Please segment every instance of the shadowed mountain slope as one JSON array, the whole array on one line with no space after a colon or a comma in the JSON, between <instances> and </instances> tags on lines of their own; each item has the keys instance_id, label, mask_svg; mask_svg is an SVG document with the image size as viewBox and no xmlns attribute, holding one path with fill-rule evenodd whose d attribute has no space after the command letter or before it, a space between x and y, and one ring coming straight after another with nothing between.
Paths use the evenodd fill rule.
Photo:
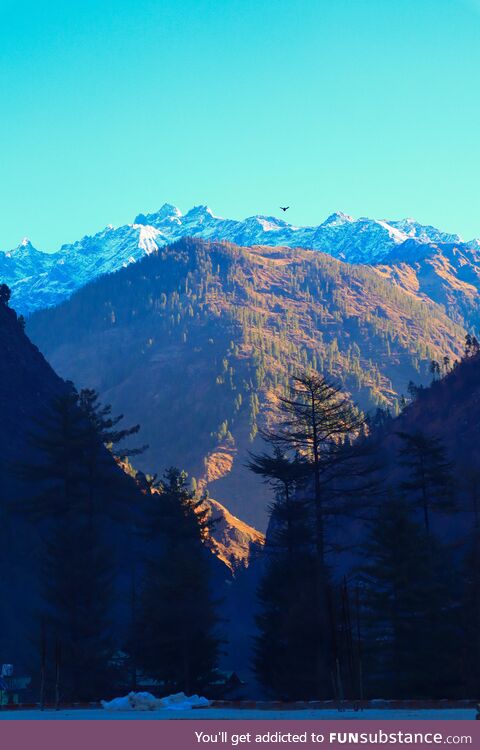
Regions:
<instances>
[{"instance_id":1,"label":"shadowed mountain slope","mask_svg":"<svg viewBox=\"0 0 480 750\"><path fill-rule=\"evenodd\" d=\"M263 247L246 248L224 243L187 239L157 251L138 263L94 281L58 307L37 313L28 320L28 332L59 373L81 386L95 387L116 412L125 413L128 421L139 422L150 449L138 462L141 468L159 471L170 465L181 465L235 514L262 529L268 495L261 484L244 467L248 450L256 447L258 426L268 420L273 401L295 372L309 367L336 377L364 408L380 405L395 409L410 380L426 380L430 360L448 355L453 361L461 350L464 333L438 305L391 285L372 267L349 265L314 250Z\"/></svg>"}]
</instances>

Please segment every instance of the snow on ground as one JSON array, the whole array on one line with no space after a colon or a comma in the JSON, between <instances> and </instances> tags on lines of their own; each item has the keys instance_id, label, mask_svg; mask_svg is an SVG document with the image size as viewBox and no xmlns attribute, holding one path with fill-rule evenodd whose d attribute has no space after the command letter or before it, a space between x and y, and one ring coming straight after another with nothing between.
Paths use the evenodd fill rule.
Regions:
<instances>
[{"instance_id":1,"label":"snow on ground","mask_svg":"<svg viewBox=\"0 0 480 750\"><path fill-rule=\"evenodd\" d=\"M42 712L38 710L0 710L0 720L123 720L154 720L187 719L199 721L204 720L222 720L226 719L249 720L352 720L475 720L476 711L472 709L426 709L420 710L398 709L367 709L363 711L311 710L271 710L215 708L204 708L202 709L178 710L162 709L151 711L108 711L97 709L46 710Z\"/></svg>"},{"instance_id":2,"label":"snow on ground","mask_svg":"<svg viewBox=\"0 0 480 750\"><path fill-rule=\"evenodd\" d=\"M127 695L108 701L101 701L104 710L111 711L152 711L162 709L181 711L189 710L193 708L206 707L210 706L210 701L203 697L196 695L188 696L183 692L176 693L162 698L157 698L152 694L148 692L131 692Z\"/></svg>"}]
</instances>

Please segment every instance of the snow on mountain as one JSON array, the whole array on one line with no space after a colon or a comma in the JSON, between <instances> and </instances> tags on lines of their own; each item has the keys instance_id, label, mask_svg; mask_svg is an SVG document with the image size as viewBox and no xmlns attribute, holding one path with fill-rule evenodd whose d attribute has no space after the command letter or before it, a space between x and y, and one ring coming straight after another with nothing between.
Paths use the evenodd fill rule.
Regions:
<instances>
[{"instance_id":1,"label":"snow on mountain","mask_svg":"<svg viewBox=\"0 0 480 750\"><path fill-rule=\"evenodd\" d=\"M318 250L348 262L359 263L373 263L384 262L407 240L422 245L441 242L464 243L460 236L444 233L434 227L422 225L409 218L398 221L373 220L365 217L356 219L340 212L332 214L321 225L300 227L273 216L257 215L241 220L219 218L205 205L196 206L184 214L175 206L166 203L157 212L137 215L132 224L116 227L110 225L93 236L87 236L71 244L63 245L58 252L50 254L37 251L26 237L15 250L0 254L0 279L11 287L13 304L19 312L27 314L41 308L55 305L67 298L77 289L101 275L115 271L136 261L144 255L153 253L160 247L186 236L198 237L208 240L222 240L245 246L259 245L299 247ZM473 247L477 240L464 245Z\"/></svg>"},{"instance_id":2,"label":"snow on mountain","mask_svg":"<svg viewBox=\"0 0 480 750\"><path fill-rule=\"evenodd\" d=\"M390 225L409 237L416 239L421 242L448 243L465 243L460 235L456 234L451 234L443 232L432 226L425 226L420 224L410 217L399 221L388 221Z\"/></svg>"},{"instance_id":3,"label":"snow on mountain","mask_svg":"<svg viewBox=\"0 0 480 750\"><path fill-rule=\"evenodd\" d=\"M24 238L20 244L12 250L6 253L0 253L0 280L7 282L12 289L17 285L27 283L34 277L40 276L49 266L49 256L33 247L33 246L28 238Z\"/></svg>"}]
</instances>

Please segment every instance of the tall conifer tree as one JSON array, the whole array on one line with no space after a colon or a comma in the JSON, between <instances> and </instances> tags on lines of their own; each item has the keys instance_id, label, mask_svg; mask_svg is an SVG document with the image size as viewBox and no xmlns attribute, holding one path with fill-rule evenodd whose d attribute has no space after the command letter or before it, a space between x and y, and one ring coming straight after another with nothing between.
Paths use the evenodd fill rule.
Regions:
<instances>
[{"instance_id":1,"label":"tall conifer tree","mask_svg":"<svg viewBox=\"0 0 480 750\"><path fill-rule=\"evenodd\" d=\"M314 552L311 509L309 501L300 495L299 491L306 474L306 463L296 456L291 460L276 446L272 455L265 453L253 456L249 464L250 469L260 475L275 488L275 500L271 506L265 553L265 570L257 593L260 609L257 619L258 633L255 644L254 667L259 680L272 696L284 700L307 699L316 694L318 650L324 647L318 637L316 609L312 605L316 595L316 565Z\"/></svg>"},{"instance_id":2,"label":"tall conifer tree","mask_svg":"<svg viewBox=\"0 0 480 750\"><path fill-rule=\"evenodd\" d=\"M317 618L316 633L321 647L315 651L317 678L315 693L310 697L330 697L335 689L336 662L331 584L327 562L326 523L329 517L342 514L350 515L358 503L364 502L366 493L373 492L372 467L370 459L370 450L365 442L356 440L364 430L365 420L338 387L323 376L313 372L294 377L288 394L279 399L279 420L277 429L264 431L264 437L281 450L300 455L306 464L305 477L307 481L306 498L310 504L312 523L312 542L315 553L315 595L312 610Z\"/></svg>"},{"instance_id":3,"label":"tall conifer tree","mask_svg":"<svg viewBox=\"0 0 480 750\"><path fill-rule=\"evenodd\" d=\"M385 502L372 523L369 535L362 549L364 562L360 571L362 583L362 631L364 635L365 667L364 673L370 697L381 695L385 697L410 698L447 697L454 694L456 686L455 664L458 653L459 628L458 605L455 595L455 577L453 561L447 549L440 545L412 515L410 506L403 499Z\"/></svg>"},{"instance_id":4,"label":"tall conifer tree","mask_svg":"<svg viewBox=\"0 0 480 750\"><path fill-rule=\"evenodd\" d=\"M452 467L446 456L446 451L440 439L433 436L428 436L418 430L412 433L398 432L402 444L399 450L400 465L407 469L409 475L401 482L401 487L412 501L413 505L421 510L426 531L430 532L431 514L439 511L450 512L454 509L453 494Z\"/></svg>"},{"instance_id":5,"label":"tall conifer tree","mask_svg":"<svg viewBox=\"0 0 480 750\"><path fill-rule=\"evenodd\" d=\"M98 699L108 687L109 668L108 664L113 646L110 618L112 602L112 553L105 541L103 519L108 517L111 505L109 476L101 470L102 462L98 457L104 449L100 437L92 431L92 426L78 405L78 394L73 390L54 399L46 415L40 420L31 441L39 457L39 463L21 466L19 475L36 490L21 503L21 511L34 521L41 534L43 542L39 563L41 602L40 618L46 625L46 637L56 652L59 698L67 700Z\"/></svg>"},{"instance_id":6,"label":"tall conifer tree","mask_svg":"<svg viewBox=\"0 0 480 750\"><path fill-rule=\"evenodd\" d=\"M138 619L137 657L139 666L147 673L162 683L166 691L183 691L187 694L203 690L208 684L217 665L220 640L218 636L218 618L210 574L210 554L204 543L208 534L206 515L194 494L188 487L187 474L172 468L166 472L158 487L158 492L151 493L146 511L144 531L149 548L144 585L140 595Z\"/></svg>"}]
</instances>

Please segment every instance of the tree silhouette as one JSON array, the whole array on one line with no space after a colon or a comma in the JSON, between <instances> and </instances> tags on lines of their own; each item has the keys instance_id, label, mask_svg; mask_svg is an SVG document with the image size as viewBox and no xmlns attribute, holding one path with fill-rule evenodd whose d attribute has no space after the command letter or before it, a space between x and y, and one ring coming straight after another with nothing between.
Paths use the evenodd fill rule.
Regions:
<instances>
[{"instance_id":1,"label":"tree silhouette","mask_svg":"<svg viewBox=\"0 0 480 750\"><path fill-rule=\"evenodd\" d=\"M465 338L465 357L467 358L476 355L480 350L480 344L475 336L468 333Z\"/></svg>"},{"instance_id":2,"label":"tree silhouette","mask_svg":"<svg viewBox=\"0 0 480 750\"><path fill-rule=\"evenodd\" d=\"M432 379L435 381L440 375L440 366L437 360L431 360L430 365L430 372L432 375Z\"/></svg>"},{"instance_id":3,"label":"tree silhouette","mask_svg":"<svg viewBox=\"0 0 480 750\"><path fill-rule=\"evenodd\" d=\"M98 699L109 684L109 661L113 647L111 625L112 587L114 563L101 519L109 518L112 502L110 476L97 456L105 451L99 435L92 434L91 426L78 405L78 396L74 390L53 399L47 412L38 419L36 431L31 437L31 444L36 450L37 462L18 466L17 474L34 488L32 494L17 504L17 510L33 520L43 539L38 561L41 589L41 616L51 640L61 652L61 669L58 683L62 700L85 700Z\"/></svg>"},{"instance_id":4,"label":"tree silhouette","mask_svg":"<svg viewBox=\"0 0 480 750\"><path fill-rule=\"evenodd\" d=\"M217 633L218 618L211 588L209 564L210 553L204 545L207 535L207 512L201 512L201 503L188 488L186 473L172 468L166 472L157 492L152 493L148 500L143 533L149 545L150 552L147 557L145 581L140 596L138 619L137 657L138 663L146 673L162 682L165 690L191 692L205 689L217 664L219 641Z\"/></svg>"},{"instance_id":5,"label":"tree silhouette","mask_svg":"<svg viewBox=\"0 0 480 750\"><path fill-rule=\"evenodd\" d=\"M111 415L112 409L111 405L102 405L99 400L99 394L93 389L81 389L79 396L79 405L82 410L89 420L97 434L105 445L111 450L113 454L119 458L126 458L138 455L145 451L148 446L143 446L139 448L123 448L117 451L116 446L127 438L138 433L140 429L140 425L135 425L129 428L117 429L117 425L125 418L122 414L114 417Z\"/></svg>"},{"instance_id":6,"label":"tree silhouette","mask_svg":"<svg viewBox=\"0 0 480 750\"><path fill-rule=\"evenodd\" d=\"M297 455L290 459L278 446L273 445L273 454L265 453L251 454L251 459L246 466L253 472L263 477L265 482L271 485L275 492L275 503L270 508L271 523L279 523L280 528L270 534L269 545L273 546L286 547L289 563L293 565L298 546L304 544L304 533L297 540L296 527L300 515L304 521L308 513L307 501L294 496L296 490L304 483L308 470L308 465L302 458ZM275 541L271 537L275 535Z\"/></svg>"},{"instance_id":7,"label":"tree silhouette","mask_svg":"<svg viewBox=\"0 0 480 750\"><path fill-rule=\"evenodd\" d=\"M328 687L334 667L332 663L334 651L332 638L333 626L331 619L332 606L329 575L326 558L325 522L328 517L343 514L351 514L355 505L363 502L367 493L372 493L375 485L372 479L373 466L369 463L370 448L365 442L354 440L365 430L365 420L339 388L324 377L315 373L294 377L288 395L279 398L279 420L277 429L263 431L265 438L280 449L298 454L306 462L308 486L306 493L312 513L312 540L316 559L315 580L316 584L315 611L317 619L316 629L323 648L317 651L317 696L329 694Z\"/></svg>"},{"instance_id":8,"label":"tree silhouette","mask_svg":"<svg viewBox=\"0 0 480 750\"><path fill-rule=\"evenodd\" d=\"M446 550L430 537L420 523L412 518L410 505L394 497L383 504L372 522L368 536L362 547L362 561L359 572L362 587L362 631L364 639L365 675L369 696L380 695L393 698L444 697L454 690L458 656L459 617L455 604L455 589L458 585L452 561Z\"/></svg>"},{"instance_id":9,"label":"tree silhouette","mask_svg":"<svg viewBox=\"0 0 480 750\"><path fill-rule=\"evenodd\" d=\"M7 307L9 303L11 295L11 291L7 284L3 283L1 284L0 285L0 304Z\"/></svg>"},{"instance_id":10,"label":"tree silhouette","mask_svg":"<svg viewBox=\"0 0 480 750\"><path fill-rule=\"evenodd\" d=\"M402 442L399 452L399 464L408 470L409 477L401 481L401 487L412 500L412 504L422 510L425 528L428 533L430 529L430 518L431 512L443 511L450 512L454 509L453 498L452 465L446 458L446 451L440 439L432 436L427 436L419 430L412 433L401 432L397 433Z\"/></svg>"},{"instance_id":11,"label":"tree silhouette","mask_svg":"<svg viewBox=\"0 0 480 750\"><path fill-rule=\"evenodd\" d=\"M253 455L248 467L273 487L276 496L271 506L265 551L266 558L265 569L257 594L261 610L256 618L258 634L255 640L254 666L258 679L271 695L284 700L305 699L316 693L317 677L317 664L324 645L318 637L316 609L309 604L315 597L316 564L313 545L311 504L301 493L308 467L307 462L297 455L290 458L275 444L272 452Z\"/></svg>"}]
</instances>

